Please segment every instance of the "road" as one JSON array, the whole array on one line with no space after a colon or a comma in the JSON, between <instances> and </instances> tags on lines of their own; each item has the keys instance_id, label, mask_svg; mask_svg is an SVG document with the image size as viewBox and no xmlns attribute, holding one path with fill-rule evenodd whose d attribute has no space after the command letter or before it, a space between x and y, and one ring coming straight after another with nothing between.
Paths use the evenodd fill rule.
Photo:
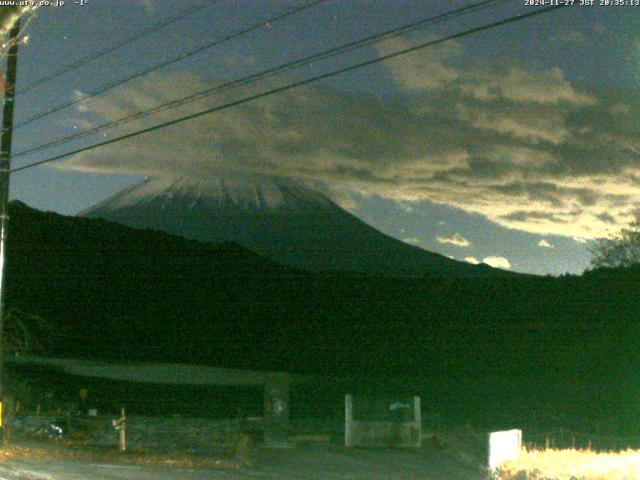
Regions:
<instances>
[{"instance_id":1,"label":"road","mask_svg":"<svg viewBox=\"0 0 640 480\"><path fill-rule=\"evenodd\" d=\"M464 464L441 451L420 450L414 451L359 449L350 450L315 446L294 449L261 451L255 468L240 468L226 467L202 469L198 468L181 468L163 465L122 465L107 463L44 459L8 459L0 465L0 480L173 480L177 479L192 480L247 480L251 479L278 480L449 480L477 480L481 478L480 470Z\"/></svg>"},{"instance_id":2,"label":"road","mask_svg":"<svg viewBox=\"0 0 640 480\"><path fill-rule=\"evenodd\" d=\"M261 473L248 470L214 469L199 469L177 468L166 466L138 466L54 460L39 460L12 460L0 465L0 480L135 480L171 480L175 479L194 480L214 480L219 479L240 480L262 478L285 478L265 476Z\"/></svg>"}]
</instances>

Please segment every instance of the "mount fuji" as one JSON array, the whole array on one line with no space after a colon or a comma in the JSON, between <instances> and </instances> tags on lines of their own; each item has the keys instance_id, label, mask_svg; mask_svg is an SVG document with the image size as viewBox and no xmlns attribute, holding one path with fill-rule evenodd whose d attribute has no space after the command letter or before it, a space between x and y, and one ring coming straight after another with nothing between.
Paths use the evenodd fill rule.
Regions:
<instances>
[{"instance_id":1,"label":"mount fuji","mask_svg":"<svg viewBox=\"0 0 640 480\"><path fill-rule=\"evenodd\" d=\"M470 265L403 243L376 230L340 207L323 194L295 181L278 177L226 176L204 180L190 177L174 178L149 178L80 213L79 216L102 219L141 229L155 229L190 239L214 243L231 241L279 263L309 271L347 271L372 274L409 275L482 276L508 273L485 265Z\"/></svg>"}]
</instances>

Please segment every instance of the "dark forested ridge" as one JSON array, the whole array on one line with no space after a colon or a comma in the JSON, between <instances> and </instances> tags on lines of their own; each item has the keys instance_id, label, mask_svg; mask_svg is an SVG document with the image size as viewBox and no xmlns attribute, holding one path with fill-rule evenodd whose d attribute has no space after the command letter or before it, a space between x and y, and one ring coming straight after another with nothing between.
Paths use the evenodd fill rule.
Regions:
<instances>
[{"instance_id":1,"label":"dark forested ridge","mask_svg":"<svg viewBox=\"0 0 640 480\"><path fill-rule=\"evenodd\" d=\"M205 244L153 231L136 230L103 221L40 212L17 202L12 202L8 258L8 304L56 322L59 334L53 354L60 356L139 361L189 362L213 365L387 378L418 379L428 385L430 394L440 399L481 398L488 402L510 402L544 409L562 399L563 408L581 408L618 414L636 410L629 393L638 391L638 324L640 313L640 269L604 270L557 278L513 275L506 277L473 279L437 277L408 278L302 272L274 264L234 244Z\"/></svg>"}]
</instances>

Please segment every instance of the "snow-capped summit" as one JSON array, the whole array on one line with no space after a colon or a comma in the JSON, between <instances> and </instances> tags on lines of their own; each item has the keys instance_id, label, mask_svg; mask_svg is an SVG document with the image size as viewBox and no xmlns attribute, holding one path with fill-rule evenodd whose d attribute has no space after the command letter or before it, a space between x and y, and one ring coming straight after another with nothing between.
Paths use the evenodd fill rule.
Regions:
<instances>
[{"instance_id":1,"label":"snow-capped summit","mask_svg":"<svg viewBox=\"0 0 640 480\"><path fill-rule=\"evenodd\" d=\"M317 271L347 271L399 275L423 275L434 274L474 276L498 271L485 266L476 266L452 260L440 255L406 244L381 233L344 210L321 193L293 180L273 177L229 175L208 179L184 177L180 178L149 178L82 212L80 216L100 218L138 228L156 229L191 239L209 242L233 241L276 262L300 268Z\"/></svg>"},{"instance_id":2,"label":"snow-capped summit","mask_svg":"<svg viewBox=\"0 0 640 480\"><path fill-rule=\"evenodd\" d=\"M220 177L204 180L190 177L168 178L148 178L82 213L83 215L98 211L103 212L143 205L153 204L157 207L168 206L175 202L179 202L190 208L205 207L220 209L258 212L263 211L302 210L312 207L328 207L332 203L320 193L309 189L300 183L291 180L273 177L240 175L225 175L224 179Z\"/></svg>"}]
</instances>

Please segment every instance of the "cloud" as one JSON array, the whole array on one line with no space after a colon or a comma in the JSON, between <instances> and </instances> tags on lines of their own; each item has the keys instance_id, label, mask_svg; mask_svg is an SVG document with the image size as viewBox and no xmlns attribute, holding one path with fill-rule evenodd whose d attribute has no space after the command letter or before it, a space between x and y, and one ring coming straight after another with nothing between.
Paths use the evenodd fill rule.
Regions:
<instances>
[{"instance_id":1,"label":"cloud","mask_svg":"<svg viewBox=\"0 0 640 480\"><path fill-rule=\"evenodd\" d=\"M422 50L420 56L409 56L399 60L395 59L389 62L395 80L405 88L412 90L438 90L460 77L461 73L457 68L447 65L445 60L453 56L461 56L462 48L458 42L448 41L438 45L434 48ZM383 56L410 46L410 42L402 39L391 39L378 45L378 52ZM429 41L436 38L429 36Z\"/></svg>"},{"instance_id":2,"label":"cloud","mask_svg":"<svg viewBox=\"0 0 640 480\"><path fill-rule=\"evenodd\" d=\"M454 233L454 234L448 237L442 236L437 236L436 239L439 243L444 244L451 244L458 247L468 247L472 245L468 240L463 237L458 233Z\"/></svg>"},{"instance_id":3,"label":"cloud","mask_svg":"<svg viewBox=\"0 0 640 480\"><path fill-rule=\"evenodd\" d=\"M147 12L151 12L155 11L155 7L154 0L137 0L139 4L143 6L143 7Z\"/></svg>"},{"instance_id":4,"label":"cloud","mask_svg":"<svg viewBox=\"0 0 640 480\"><path fill-rule=\"evenodd\" d=\"M547 41L551 43L562 44L581 44L587 41L587 36L583 33L579 31L571 30L561 30L550 36Z\"/></svg>"},{"instance_id":5,"label":"cloud","mask_svg":"<svg viewBox=\"0 0 640 480\"><path fill-rule=\"evenodd\" d=\"M499 256L490 256L484 258L482 262L493 267L503 269L511 269L511 264L507 258Z\"/></svg>"},{"instance_id":6,"label":"cloud","mask_svg":"<svg viewBox=\"0 0 640 480\"><path fill-rule=\"evenodd\" d=\"M539 247L546 248L554 248L554 245L550 244L547 240L543 239L541 239L538 244Z\"/></svg>"},{"instance_id":7,"label":"cloud","mask_svg":"<svg viewBox=\"0 0 640 480\"><path fill-rule=\"evenodd\" d=\"M409 238L405 238L404 237L403 242L415 245L419 245L421 242L421 240L419 238L415 237L411 237Z\"/></svg>"},{"instance_id":8,"label":"cloud","mask_svg":"<svg viewBox=\"0 0 640 480\"><path fill-rule=\"evenodd\" d=\"M470 257L465 257L465 259L464 260L469 263L476 265L481 263L478 259L472 256L468 256Z\"/></svg>"},{"instance_id":9,"label":"cloud","mask_svg":"<svg viewBox=\"0 0 640 480\"><path fill-rule=\"evenodd\" d=\"M577 243L586 244L587 242L587 240L583 238L574 236L574 237L571 238Z\"/></svg>"},{"instance_id":10,"label":"cloud","mask_svg":"<svg viewBox=\"0 0 640 480\"><path fill-rule=\"evenodd\" d=\"M412 204L411 203L403 202L398 202L397 204L399 208L408 213L412 213L414 212L414 208Z\"/></svg>"},{"instance_id":11,"label":"cloud","mask_svg":"<svg viewBox=\"0 0 640 480\"><path fill-rule=\"evenodd\" d=\"M633 219L630 207L640 202L640 154L634 149L640 134L640 94L576 85L568 81L559 68L528 67L514 63L492 64L467 54L461 44L451 42L437 48L397 58L379 68L388 70L395 85L388 88L396 94L383 97L339 93L325 86L304 86L86 153L59 164L58 168L98 173L126 173L140 175L212 175L232 171L288 176L325 185L332 192L353 192L360 196L375 194L409 205L423 199L479 214L504 227L545 235L555 234L590 239L605 236ZM171 73L149 77L87 101L70 122L102 123L216 85L194 74ZM119 128L121 134L257 93L274 85L267 83L181 107L179 112L168 110ZM402 39L381 45L381 54L406 45Z\"/></svg>"},{"instance_id":12,"label":"cloud","mask_svg":"<svg viewBox=\"0 0 640 480\"><path fill-rule=\"evenodd\" d=\"M545 70L531 71L514 65L492 66L473 62L462 55L463 49L459 42L449 41L432 48L395 58L387 62L396 82L407 91L416 92L457 89L461 93L482 101L495 100L505 100L515 102L530 102L543 105L555 104L562 102L579 105L593 104L596 100L592 97L575 89L565 78L559 67L553 67ZM382 43L378 47L379 55L386 55L394 51L411 47L414 42L404 39L393 39Z\"/></svg>"}]
</instances>

